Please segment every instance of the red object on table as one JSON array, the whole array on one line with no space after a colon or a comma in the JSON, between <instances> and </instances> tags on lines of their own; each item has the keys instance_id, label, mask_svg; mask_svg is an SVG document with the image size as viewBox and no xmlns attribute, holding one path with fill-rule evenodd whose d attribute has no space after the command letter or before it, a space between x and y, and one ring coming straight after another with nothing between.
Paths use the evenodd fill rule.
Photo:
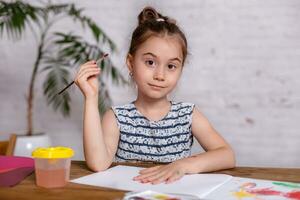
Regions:
<instances>
[{"instance_id":1,"label":"red object on table","mask_svg":"<svg viewBox=\"0 0 300 200\"><path fill-rule=\"evenodd\" d=\"M3 187L10 187L15 185L22 181L24 179L34 171L34 159L28 157L8 156L0 156L0 186Z\"/></svg>"}]
</instances>

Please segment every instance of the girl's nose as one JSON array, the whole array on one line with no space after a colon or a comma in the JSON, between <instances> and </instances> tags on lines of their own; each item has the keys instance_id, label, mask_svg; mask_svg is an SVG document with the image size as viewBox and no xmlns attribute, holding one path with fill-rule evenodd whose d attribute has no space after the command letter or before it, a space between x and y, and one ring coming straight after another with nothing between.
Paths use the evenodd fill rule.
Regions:
<instances>
[{"instance_id":1,"label":"girl's nose","mask_svg":"<svg viewBox=\"0 0 300 200\"><path fill-rule=\"evenodd\" d=\"M154 72L153 77L154 80L163 81L165 80L165 73L163 67L157 67Z\"/></svg>"}]
</instances>

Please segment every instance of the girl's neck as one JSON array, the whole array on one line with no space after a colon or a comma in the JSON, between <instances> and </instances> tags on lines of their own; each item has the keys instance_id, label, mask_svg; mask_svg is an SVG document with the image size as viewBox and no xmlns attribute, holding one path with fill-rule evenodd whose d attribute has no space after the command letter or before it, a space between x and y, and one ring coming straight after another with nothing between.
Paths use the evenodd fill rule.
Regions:
<instances>
[{"instance_id":1,"label":"girl's neck","mask_svg":"<svg viewBox=\"0 0 300 200\"><path fill-rule=\"evenodd\" d=\"M165 117L169 112L171 107L171 103L170 102L167 98L157 99L152 99L144 98L140 96L138 96L134 103L139 112L145 117L152 121L158 121Z\"/></svg>"}]
</instances>

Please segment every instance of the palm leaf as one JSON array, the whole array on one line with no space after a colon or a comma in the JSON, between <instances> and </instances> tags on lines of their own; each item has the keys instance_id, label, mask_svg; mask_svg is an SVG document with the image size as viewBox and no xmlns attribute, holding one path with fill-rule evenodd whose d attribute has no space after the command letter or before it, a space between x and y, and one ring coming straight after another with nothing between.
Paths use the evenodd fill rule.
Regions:
<instances>
[{"instance_id":1,"label":"palm leaf","mask_svg":"<svg viewBox=\"0 0 300 200\"><path fill-rule=\"evenodd\" d=\"M69 75L69 68L78 66L88 60L100 58L104 53L100 46L104 46L108 45L110 52L114 53L116 46L104 31L90 18L84 15L82 8L78 8L73 4L52 4L50 1L40 6L33 5L29 3L18 1L7 2L0 0L0 35L6 32L8 36L17 39L21 37L28 26L34 34L37 29L40 37L39 44L40 49L39 55L35 63L38 63L37 69L44 66L43 71L46 71L47 73L43 86L44 94L47 100L47 103L52 105L55 110L60 110L64 116L68 116L70 112L70 96L67 90L62 95L56 95L64 86L68 84L70 80ZM50 27L63 17L71 17L75 22L79 22L84 28L88 27L97 42L93 44L86 42L82 37L71 34L63 33L54 33L49 31ZM111 78L114 84L127 84L126 80L116 67L109 58L101 62L100 66L104 72L105 78ZM102 89L99 92L99 108L102 113L111 104L111 98L104 80L104 75L99 78Z\"/></svg>"},{"instance_id":2,"label":"palm leaf","mask_svg":"<svg viewBox=\"0 0 300 200\"><path fill-rule=\"evenodd\" d=\"M55 16L59 14L64 14L72 18L75 22L78 21L82 24L83 28L84 27L88 26L93 35L96 41L99 42L101 41L104 44L108 44L111 51L115 51L116 47L114 43L104 31L89 17L86 16L82 14L84 9L82 8L78 8L73 4L51 4L45 7L44 12L49 14L51 14Z\"/></svg>"},{"instance_id":3,"label":"palm leaf","mask_svg":"<svg viewBox=\"0 0 300 200\"><path fill-rule=\"evenodd\" d=\"M57 57L61 57L67 60L71 63L70 67L74 66L78 66L84 63L88 60L96 60L105 54L101 48L97 45L90 44L82 39L82 37L71 34L71 33L67 34L58 32L54 41L55 44L60 45L60 50L57 51L58 53ZM122 75L118 69L113 64L110 58L108 58L104 60L100 63L101 70L102 69L108 78L109 76L115 84L127 84L126 78Z\"/></svg>"},{"instance_id":4,"label":"palm leaf","mask_svg":"<svg viewBox=\"0 0 300 200\"><path fill-rule=\"evenodd\" d=\"M7 34L7 35L12 38L17 39L21 37L26 27L27 23L30 27L30 24L34 23L35 24L40 24L41 20L41 14L44 12L41 8L33 6L29 4L19 1L9 3L3 2L5 1L0 1L0 33L2 36L5 29Z\"/></svg>"},{"instance_id":5,"label":"palm leaf","mask_svg":"<svg viewBox=\"0 0 300 200\"><path fill-rule=\"evenodd\" d=\"M63 13L67 13L72 4L49 4L47 5L46 5L45 9L44 7L45 12L55 14L53 15L57 15Z\"/></svg>"},{"instance_id":6,"label":"palm leaf","mask_svg":"<svg viewBox=\"0 0 300 200\"><path fill-rule=\"evenodd\" d=\"M68 63L64 63L64 65L70 68L80 65L84 63L88 60L92 60L92 59L96 60L101 57L104 53L97 45L93 45L83 40L83 38L79 36L70 33L68 34L58 32L54 34L57 35L56 36L53 42L56 44L57 50L52 52L57 52L56 58L63 58L64 61L68 61ZM114 82L120 84L120 83L127 84L126 80L119 71L112 63L109 58L99 64L106 76L111 78ZM99 81L101 85L101 89L99 92L99 109L102 114L109 106L111 106L112 101L108 89L105 84L103 80L103 76L100 76ZM59 65L60 60L47 59L48 67L51 67L51 62L53 67ZM54 57L54 56L49 56L49 58ZM113 71L113 73L109 72Z\"/></svg>"},{"instance_id":7,"label":"palm leaf","mask_svg":"<svg viewBox=\"0 0 300 200\"><path fill-rule=\"evenodd\" d=\"M67 63L63 63L62 60L48 60L48 63L52 65L46 65L46 67L42 70L44 71L48 71L48 73L45 80L43 84L43 89L48 105L52 105L55 111L56 110L60 110L64 117L65 116L69 116L70 112L70 102L71 100L68 91L66 91L60 95L56 95L64 86L68 84L70 80L69 76L69 72L66 67ZM55 63L58 65L53 65L51 64Z\"/></svg>"},{"instance_id":8,"label":"palm leaf","mask_svg":"<svg viewBox=\"0 0 300 200\"><path fill-rule=\"evenodd\" d=\"M90 29L93 34L93 35L97 42L101 41L103 44L108 43L109 46L111 51L115 51L116 47L116 46L114 43L102 29L90 18L86 16L82 15L82 13L83 9L79 9L73 4L71 4L68 14L70 16L75 20L73 21L77 21L77 20L81 22L83 26L87 25Z\"/></svg>"}]
</instances>

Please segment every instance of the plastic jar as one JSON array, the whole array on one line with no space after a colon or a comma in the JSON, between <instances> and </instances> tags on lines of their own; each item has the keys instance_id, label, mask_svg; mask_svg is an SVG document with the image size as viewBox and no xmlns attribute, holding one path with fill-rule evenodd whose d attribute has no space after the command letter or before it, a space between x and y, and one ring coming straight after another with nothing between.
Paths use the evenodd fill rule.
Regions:
<instances>
[{"instance_id":1,"label":"plastic jar","mask_svg":"<svg viewBox=\"0 0 300 200\"><path fill-rule=\"evenodd\" d=\"M71 162L71 158L74 154L74 152L71 148L65 147L51 147L47 148L39 148L35 149L32 153L32 157L34 158L35 162L35 167L36 185L47 188L53 188L62 187L66 185L69 181L70 173Z\"/></svg>"}]
</instances>

